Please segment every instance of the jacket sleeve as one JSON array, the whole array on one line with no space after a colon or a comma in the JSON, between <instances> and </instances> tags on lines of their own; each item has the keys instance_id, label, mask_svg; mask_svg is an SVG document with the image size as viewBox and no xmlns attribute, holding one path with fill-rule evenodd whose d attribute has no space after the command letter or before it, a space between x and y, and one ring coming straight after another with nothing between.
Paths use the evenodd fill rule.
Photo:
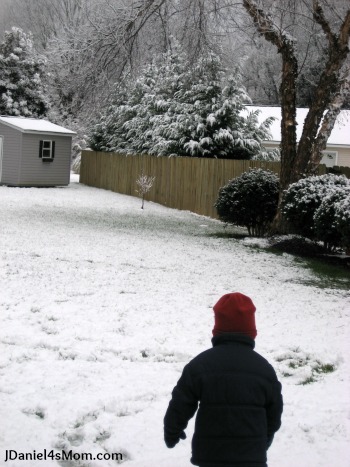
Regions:
<instances>
[{"instance_id":1,"label":"jacket sleeve","mask_svg":"<svg viewBox=\"0 0 350 467\"><path fill-rule=\"evenodd\" d=\"M188 421L191 419L197 410L199 397L194 386L193 378L190 371L189 365L186 365L180 378L172 393L172 398L170 402L164 418L164 437L166 441L178 441L183 431L187 426Z\"/></svg>"},{"instance_id":2,"label":"jacket sleeve","mask_svg":"<svg viewBox=\"0 0 350 467\"><path fill-rule=\"evenodd\" d=\"M267 433L268 437L267 444L267 449L271 446L275 432L280 428L281 424L281 419L283 408L282 388L281 383L276 378L272 385L272 395L271 399L266 407L267 425Z\"/></svg>"}]
</instances>

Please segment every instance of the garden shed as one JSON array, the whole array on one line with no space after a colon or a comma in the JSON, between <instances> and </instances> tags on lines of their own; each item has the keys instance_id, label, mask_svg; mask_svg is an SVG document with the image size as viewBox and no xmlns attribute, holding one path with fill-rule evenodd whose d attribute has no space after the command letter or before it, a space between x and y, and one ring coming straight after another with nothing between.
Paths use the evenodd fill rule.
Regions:
<instances>
[{"instance_id":1,"label":"garden shed","mask_svg":"<svg viewBox=\"0 0 350 467\"><path fill-rule=\"evenodd\" d=\"M0 183L12 186L61 186L68 185L70 180L72 137L77 133L45 120L32 118L5 116L0 116Z\"/></svg>"}]
</instances>

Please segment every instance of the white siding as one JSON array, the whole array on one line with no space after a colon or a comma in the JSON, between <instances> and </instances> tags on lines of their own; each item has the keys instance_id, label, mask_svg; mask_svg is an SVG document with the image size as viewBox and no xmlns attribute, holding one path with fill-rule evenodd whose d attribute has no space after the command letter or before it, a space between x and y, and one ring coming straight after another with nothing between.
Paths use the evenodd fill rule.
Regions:
<instances>
[{"instance_id":1,"label":"white siding","mask_svg":"<svg viewBox=\"0 0 350 467\"><path fill-rule=\"evenodd\" d=\"M337 165L345 167L350 167L350 148L339 148L338 151L338 161Z\"/></svg>"},{"instance_id":2,"label":"white siding","mask_svg":"<svg viewBox=\"0 0 350 467\"><path fill-rule=\"evenodd\" d=\"M337 152L337 156L336 163L337 166L346 167L350 167L350 147L341 147L333 145L327 145L327 147L326 151ZM278 148L280 147L280 143L275 141L264 141L263 144L264 145L266 149L271 149Z\"/></svg>"}]
</instances>

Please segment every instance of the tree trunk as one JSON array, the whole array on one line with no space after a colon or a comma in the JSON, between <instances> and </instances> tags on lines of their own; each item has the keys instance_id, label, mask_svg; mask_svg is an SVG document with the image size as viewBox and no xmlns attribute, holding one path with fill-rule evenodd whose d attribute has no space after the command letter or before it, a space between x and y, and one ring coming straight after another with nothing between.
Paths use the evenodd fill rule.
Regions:
<instances>
[{"instance_id":1,"label":"tree trunk","mask_svg":"<svg viewBox=\"0 0 350 467\"><path fill-rule=\"evenodd\" d=\"M282 58L283 62L282 69L282 81L280 89L281 109L282 113L281 126L281 161L280 188L281 192L286 189L291 182L296 181L294 170L297 152L296 125L296 88L297 62L292 48L290 45L282 50Z\"/></svg>"},{"instance_id":2,"label":"tree trunk","mask_svg":"<svg viewBox=\"0 0 350 467\"><path fill-rule=\"evenodd\" d=\"M288 227L281 214L281 205L283 193L291 183L298 181L302 176L314 173L320 161L327 142L350 86L348 79L342 79L340 73L349 52L348 42L350 35L350 8L347 12L338 34L333 33L318 0L313 0L313 20L321 26L328 40L328 59L317 86L314 99L306 117L301 138L297 148L296 131L296 82L298 70L298 65L294 40L278 26L264 10L259 9L255 0L243 0L243 5L252 18L257 29L264 38L276 46L278 51L282 56L282 81L280 89L282 113L281 130L281 160L280 191L277 215L272 224L271 233L286 233ZM326 109L328 113L324 116Z\"/></svg>"},{"instance_id":3,"label":"tree trunk","mask_svg":"<svg viewBox=\"0 0 350 467\"><path fill-rule=\"evenodd\" d=\"M276 215L271 227L271 233L284 232L286 228L281 213L281 203L284 190L288 187L290 183L297 180L297 177L294 169L297 153L296 126L296 82L298 70L298 65L295 53L295 45L293 39L288 35L283 33L262 10L258 9L254 1L250 0L244 0L243 4L246 9L252 18L258 30L267 40L275 45L282 57L282 77L280 89L280 96L282 117L281 122L281 158L280 191L277 215Z\"/></svg>"},{"instance_id":4,"label":"tree trunk","mask_svg":"<svg viewBox=\"0 0 350 467\"><path fill-rule=\"evenodd\" d=\"M350 33L350 9L347 14L342 24L338 35L333 33L321 7L317 0L313 0L314 19L322 28L328 40L328 59L317 86L314 98L308 112L298 147L295 169L296 174L300 176L313 174L318 166L322 156L321 154L326 145L328 139L334 126L336 118L340 111L341 106L344 101L347 79L342 80L341 75L341 69L349 53L349 48L348 44ZM324 120L324 124L320 127L326 109L330 109Z\"/></svg>"}]
</instances>

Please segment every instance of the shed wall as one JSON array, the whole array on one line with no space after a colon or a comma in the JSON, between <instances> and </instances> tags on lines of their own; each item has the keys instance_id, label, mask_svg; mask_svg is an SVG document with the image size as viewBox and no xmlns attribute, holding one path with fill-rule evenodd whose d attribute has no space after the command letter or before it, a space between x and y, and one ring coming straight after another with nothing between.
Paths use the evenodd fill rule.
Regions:
<instances>
[{"instance_id":1,"label":"shed wall","mask_svg":"<svg viewBox=\"0 0 350 467\"><path fill-rule=\"evenodd\" d=\"M3 136L3 150L2 173L1 183L6 184L12 184L17 185L19 181L19 176L21 161L22 133L19 131L1 123L0 124L0 135Z\"/></svg>"},{"instance_id":2,"label":"shed wall","mask_svg":"<svg viewBox=\"0 0 350 467\"><path fill-rule=\"evenodd\" d=\"M70 180L71 152L72 137L59 135L48 135L23 133L22 156L19 179L19 185L24 186L34 185L35 186L45 186L68 185ZM43 161L39 156L39 150L40 140L50 140L55 141L55 156L53 161Z\"/></svg>"}]
</instances>

